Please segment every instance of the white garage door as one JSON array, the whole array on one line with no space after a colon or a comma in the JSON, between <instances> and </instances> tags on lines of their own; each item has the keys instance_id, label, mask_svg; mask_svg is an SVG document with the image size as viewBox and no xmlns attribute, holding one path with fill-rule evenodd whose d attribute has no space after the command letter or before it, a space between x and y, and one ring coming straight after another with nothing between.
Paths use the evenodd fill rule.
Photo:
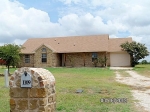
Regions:
<instances>
[{"instance_id":1,"label":"white garage door","mask_svg":"<svg viewBox=\"0 0 150 112\"><path fill-rule=\"evenodd\" d=\"M110 66L114 67L113 66L115 67L124 66L130 66L130 55L126 53L110 53Z\"/></svg>"}]
</instances>

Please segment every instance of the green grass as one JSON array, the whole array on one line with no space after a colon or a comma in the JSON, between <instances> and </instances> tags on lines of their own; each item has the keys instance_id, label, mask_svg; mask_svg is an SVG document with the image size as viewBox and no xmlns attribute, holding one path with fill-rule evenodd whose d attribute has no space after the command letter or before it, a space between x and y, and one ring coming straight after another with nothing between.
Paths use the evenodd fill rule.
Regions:
<instances>
[{"instance_id":1,"label":"green grass","mask_svg":"<svg viewBox=\"0 0 150 112\"><path fill-rule=\"evenodd\" d=\"M150 64L140 64L134 67L134 70L142 75L149 77L150 77Z\"/></svg>"},{"instance_id":2,"label":"green grass","mask_svg":"<svg viewBox=\"0 0 150 112\"><path fill-rule=\"evenodd\" d=\"M115 79L115 75L114 71L108 69L94 68L46 68L52 72L56 79L56 91L57 99L56 104L57 104L56 108L56 112L136 112L134 107L133 104L133 100L130 91L131 88L125 85L116 82ZM9 89L4 87L4 77L0 77L0 112L9 112ZM129 102L125 103L115 103L117 104L111 103L104 103L100 102L101 97L102 98L127 98ZM79 94L75 93L77 89L83 89L83 93L79 93Z\"/></svg>"},{"instance_id":3,"label":"green grass","mask_svg":"<svg viewBox=\"0 0 150 112\"><path fill-rule=\"evenodd\" d=\"M0 66L0 74L4 74L5 69L8 69L4 66ZM10 74L13 74L16 69L17 68L10 68Z\"/></svg>"},{"instance_id":4,"label":"green grass","mask_svg":"<svg viewBox=\"0 0 150 112\"><path fill-rule=\"evenodd\" d=\"M114 72L108 69L92 68L51 68L47 69L50 70L54 75L56 79L57 102L57 108L55 109L59 112L132 112L133 110L132 99L129 87L125 85L121 84L118 83L114 80L115 76ZM128 98L128 103L126 104L122 104L104 103L100 102L101 97L102 98ZM74 92L78 89L83 89L83 93L77 94Z\"/></svg>"},{"instance_id":5,"label":"green grass","mask_svg":"<svg viewBox=\"0 0 150 112\"><path fill-rule=\"evenodd\" d=\"M5 83L4 82L4 77L0 77L0 112L10 112L9 107L10 109L9 104L9 97L10 99L9 94L9 88L4 87Z\"/></svg>"}]
</instances>

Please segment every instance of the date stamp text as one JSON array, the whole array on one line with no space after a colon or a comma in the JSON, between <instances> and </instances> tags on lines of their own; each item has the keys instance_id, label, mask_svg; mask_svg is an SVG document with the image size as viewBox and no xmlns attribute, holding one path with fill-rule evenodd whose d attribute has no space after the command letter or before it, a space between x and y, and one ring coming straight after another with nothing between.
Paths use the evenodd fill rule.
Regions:
<instances>
[{"instance_id":1,"label":"date stamp text","mask_svg":"<svg viewBox=\"0 0 150 112\"><path fill-rule=\"evenodd\" d=\"M100 101L102 103L127 103L127 98L101 98Z\"/></svg>"}]
</instances>

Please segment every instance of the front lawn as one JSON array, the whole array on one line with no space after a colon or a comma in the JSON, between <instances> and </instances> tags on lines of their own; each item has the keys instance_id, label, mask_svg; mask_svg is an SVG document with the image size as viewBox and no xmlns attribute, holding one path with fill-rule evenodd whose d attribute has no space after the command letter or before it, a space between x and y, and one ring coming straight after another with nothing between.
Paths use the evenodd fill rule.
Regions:
<instances>
[{"instance_id":1,"label":"front lawn","mask_svg":"<svg viewBox=\"0 0 150 112\"><path fill-rule=\"evenodd\" d=\"M0 76L0 112L10 112L9 107L9 89L4 87L5 83L4 82L4 77Z\"/></svg>"},{"instance_id":2,"label":"front lawn","mask_svg":"<svg viewBox=\"0 0 150 112\"><path fill-rule=\"evenodd\" d=\"M140 65L136 65L134 68L134 70L140 74L145 76L150 77L150 64L138 64Z\"/></svg>"},{"instance_id":3,"label":"front lawn","mask_svg":"<svg viewBox=\"0 0 150 112\"><path fill-rule=\"evenodd\" d=\"M108 69L98 68L47 68L48 70L52 72L56 79L56 88L57 98L56 105L57 103L56 112L134 112L135 110L134 106L133 105L133 100L130 91L130 87L127 86L116 82L115 79L115 75L114 71ZM0 112L9 112L9 89L4 87L4 77L0 77ZM108 103L100 102L101 97L102 98L127 98L127 103ZM76 93L76 89L77 90L82 88L83 92L81 93Z\"/></svg>"},{"instance_id":4,"label":"front lawn","mask_svg":"<svg viewBox=\"0 0 150 112\"><path fill-rule=\"evenodd\" d=\"M3 65L4 66L0 66L0 74L4 74L5 69L7 69L7 67ZM10 74L13 74L14 72L17 68L14 68L10 67Z\"/></svg>"},{"instance_id":5,"label":"front lawn","mask_svg":"<svg viewBox=\"0 0 150 112\"><path fill-rule=\"evenodd\" d=\"M133 110L132 98L131 96L130 89L127 85L120 84L115 81L115 72L108 69L94 68L48 68L53 74L55 76L56 80L57 101L57 106L56 110L59 112L132 112ZM101 97L102 98L127 98L129 102L125 103L115 103L117 104L111 103L104 103L100 102ZM80 94L75 93L77 89L83 89L83 93L78 93Z\"/></svg>"}]
</instances>

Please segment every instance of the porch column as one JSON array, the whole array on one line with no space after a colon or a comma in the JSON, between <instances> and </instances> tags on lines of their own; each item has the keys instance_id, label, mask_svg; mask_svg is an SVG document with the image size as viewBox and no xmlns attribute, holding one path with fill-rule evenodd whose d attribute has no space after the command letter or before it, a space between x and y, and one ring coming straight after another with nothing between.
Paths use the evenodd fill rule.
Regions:
<instances>
[{"instance_id":1,"label":"porch column","mask_svg":"<svg viewBox=\"0 0 150 112\"><path fill-rule=\"evenodd\" d=\"M107 52L105 52L106 60L105 68L106 66L107 68L107 54L108 56Z\"/></svg>"}]
</instances>

